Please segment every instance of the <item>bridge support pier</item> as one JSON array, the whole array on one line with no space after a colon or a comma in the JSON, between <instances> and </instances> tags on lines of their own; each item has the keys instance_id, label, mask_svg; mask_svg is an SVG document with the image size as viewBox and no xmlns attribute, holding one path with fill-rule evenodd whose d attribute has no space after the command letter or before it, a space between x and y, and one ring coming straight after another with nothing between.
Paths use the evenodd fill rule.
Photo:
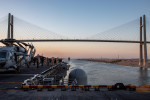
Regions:
<instances>
[{"instance_id":1,"label":"bridge support pier","mask_svg":"<svg viewBox=\"0 0 150 100\"><path fill-rule=\"evenodd\" d=\"M148 68L147 55L147 47L146 34L146 19L144 14L143 17L143 29L144 43L144 65L143 63L144 67L144 68Z\"/></svg>"},{"instance_id":2,"label":"bridge support pier","mask_svg":"<svg viewBox=\"0 0 150 100\"><path fill-rule=\"evenodd\" d=\"M144 14L143 16L143 20L142 22L142 17L140 17L140 49L139 60L139 64L140 68L143 68L143 66L145 70L146 69L148 68L147 53L147 47L146 34L146 19ZM143 53L144 55L144 63L143 60ZM143 50L143 45L144 47L144 53ZM143 38L144 41L142 41Z\"/></svg>"},{"instance_id":3,"label":"bridge support pier","mask_svg":"<svg viewBox=\"0 0 150 100\"><path fill-rule=\"evenodd\" d=\"M11 15L11 39L13 39L13 15Z\"/></svg>"},{"instance_id":4,"label":"bridge support pier","mask_svg":"<svg viewBox=\"0 0 150 100\"><path fill-rule=\"evenodd\" d=\"M10 39L10 26L11 14L9 12L8 17L8 32L7 39Z\"/></svg>"},{"instance_id":5,"label":"bridge support pier","mask_svg":"<svg viewBox=\"0 0 150 100\"><path fill-rule=\"evenodd\" d=\"M13 39L13 14L12 16L9 12L8 17L8 34L7 39Z\"/></svg>"},{"instance_id":6,"label":"bridge support pier","mask_svg":"<svg viewBox=\"0 0 150 100\"><path fill-rule=\"evenodd\" d=\"M143 66L143 49L142 36L142 17L140 17L140 44L139 57L139 65L141 69Z\"/></svg>"}]
</instances>

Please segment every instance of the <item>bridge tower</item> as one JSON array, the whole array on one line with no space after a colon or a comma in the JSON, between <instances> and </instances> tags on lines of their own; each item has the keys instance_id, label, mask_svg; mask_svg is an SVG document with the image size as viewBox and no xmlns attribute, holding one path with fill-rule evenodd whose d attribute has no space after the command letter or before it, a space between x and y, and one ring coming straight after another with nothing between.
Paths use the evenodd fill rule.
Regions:
<instances>
[{"instance_id":1,"label":"bridge tower","mask_svg":"<svg viewBox=\"0 0 150 100\"><path fill-rule=\"evenodd\" d=\"M9 12L8 17L8 32L7 39L13 39L13 14L12 16Z\"/></svg>"},{"instance_id":2,"label":"bridge tower","mask_svg":"<svg viewBox=\"0 0 150 100\"><path fill-rule=\"evenodd\" d=\"M139 52L140 50L139 55L139 64L140 68L144 68L147 69L148 68L147 55L147 47L146 34L146 19L144 14L143 16L143 20L141 16L140 18L140 48ZM143 58L143 54L144 56L144 61ZM143 50L144 47L144 52Z\"/></svg>"}]
</instances>

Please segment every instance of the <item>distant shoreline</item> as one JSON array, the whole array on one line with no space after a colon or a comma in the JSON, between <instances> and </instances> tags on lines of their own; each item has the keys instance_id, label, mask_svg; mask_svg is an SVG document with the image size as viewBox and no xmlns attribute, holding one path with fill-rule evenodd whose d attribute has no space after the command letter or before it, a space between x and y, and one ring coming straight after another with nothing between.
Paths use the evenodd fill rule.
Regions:
<instances>
[{"instance_id":1,"label":"distant shoreline","mask_svg":"<svg viewBox=\"0 0 150 100\"><path fill-rule=\"evenodd\" d=\"M97 62L101 62L114 64L126 66L135 67L139 67L139 60L137 59L80 59L83 60ZM150 66L150 60L148 60L148 66Z\"/></svg>"}]
</instances>

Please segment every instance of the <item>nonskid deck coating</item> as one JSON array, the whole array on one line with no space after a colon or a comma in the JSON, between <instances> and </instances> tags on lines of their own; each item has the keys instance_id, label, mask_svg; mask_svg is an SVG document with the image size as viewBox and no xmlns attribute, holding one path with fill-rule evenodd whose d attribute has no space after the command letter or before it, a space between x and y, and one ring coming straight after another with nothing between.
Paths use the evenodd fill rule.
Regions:
<instances>
[{"instance_id":1,"label":"nonskid deck coating","mask_svg":"<svg viewBox=\"0 0 150 100\"><path fill-rule=\"evenodd\" d=\"M32 66L29 67L31 68L23 67L21 68L21 72L9 71L4 72L0 72L0 89L15 88L21 88L22 81L23 83L24 81L25 80L32 77L36 74L39 74L49 68L51 66L40 66L38 69L36 66L32 65Z\"/></svg>"},{"instance_id":2,"label":"nonskid deck coating","mask_svg":"<svg viewBox=\"0 0 150 100\"><path fill-rule=\"evenodd\" d=\"M128 91L120 91L122 90L114 91L84 91L80 90L74 91L59 91L61 90L49 91L45 90L41 91L33 90L29 91L17 90L2 90L4 91L0 91L0 98L2 98L4 100L150 100L150 93L140 93Z\"/></svg>"}]
</instances>

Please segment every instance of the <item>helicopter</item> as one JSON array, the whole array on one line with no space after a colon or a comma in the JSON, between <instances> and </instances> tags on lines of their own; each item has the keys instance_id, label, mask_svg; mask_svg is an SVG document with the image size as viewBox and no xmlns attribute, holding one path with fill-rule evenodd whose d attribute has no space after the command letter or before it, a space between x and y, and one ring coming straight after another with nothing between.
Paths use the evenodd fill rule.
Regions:
<instances>
[{"instance_id":1,"label":"helicopter","mask_svg":"<svg viewBox=\"0 0 150 100\"><path fill-rule=\"evenodd\" d=\"M1 42L7 46L1 47L0 48L0 69L11 69L20 70L18 69L22 66L28 66L28 68L34 56L36 51L33 45L32 44L28 44L24 43L14 40L10 42L10 40L2 40Z\"/></svg>"},{"instance_id":2,"label":"helicopter","mask_svg":"<svg viewBox=\"0 0 150 100\"><path fill-rule=\"evenodd\" d=\"M7 39L1 40L0 41L1 43L5 45L5 46L0 47L0 69L8 70L12 69L18 71L20 71L20 67L25 66L29 67L32 61L36 51L35 47L31 44L22 42L18 40L13 39L13 14L12 16L9 12L8 23L8 35Z\"/></svg>"}]
</instances>

